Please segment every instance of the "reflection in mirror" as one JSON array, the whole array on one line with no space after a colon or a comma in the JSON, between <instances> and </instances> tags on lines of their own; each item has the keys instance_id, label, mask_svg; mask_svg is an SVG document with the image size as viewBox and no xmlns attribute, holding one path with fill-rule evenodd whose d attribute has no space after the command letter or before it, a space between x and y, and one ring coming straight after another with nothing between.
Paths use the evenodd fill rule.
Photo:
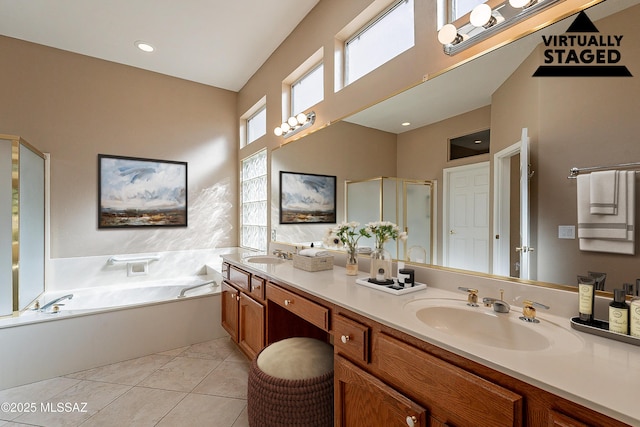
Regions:
<instances>
[{"instance_id":1,"label":"reflection in mirror","mask_svg":"<svg viewBox=\"0 0 640 427\"><path fill-rule=\"evenodd\" d=\"M432 179L442 182L444 169L476 163L496 161L493 155L519 141L523 127L527 128L530 141L530 164L535 173L529 180L530 198L530 246L536 249L530 255L531 280L545 284L576 285L576 275L585 275L589 271L607 272L606 290L612 290L640 278L637 268L640 252L636 241L635 255L580 251L578 238L564 232L577 227L577 197L576 180L567 179L570 168L619 164L640 160L640 146L636 141L640 131L638 96L640 92L640 11L639 0L624 1L605 1L587 9L586 13L603 36L621 35L620 62L630 70L634 77L533 77L534 72L545 60L545 46L542 36L562 35L575 19L575 15L444 73L417 86L275 151L273 155L276 170L306 167L300 160L314 164L307 172L333 174L344 180L362 180L377 176L398 176L417 180ZM489 154L448 161L447 145L448 139L491 128L491 150ZM441 265L443 258L443 191L435 195L433 263ZM492 220L490 224L490 272L501 276L518 275L514 241L510 245L508 270L493 271L495 236ZM324 231L305 229L304 239L272 223L278 231L276 241L297 242L320 239ZM491 189L489 218L494 218L493 191ZM640 197L636 197L636 211L640 210ZM277 195L271 206L277 212ZM411 127L402 127L402 122L412 122ZM343 196L338 194L338 211ZM305 144L312 139L316 148ZM387 149L383 155L377 147ZM495 179L491 165L491 182Z\"/></svg>"},{"instance_id":2,"label":"reflection in mirror","mask_svg":"<svg viewBox=\"0 0 640 427\"><path fill-rule=\"evenodd\" d=\"M431 262L432 230L432 182L424 180L413 180L391 177L380 177L361 181L346 181L346 221L351 222L357 222L363 226L369 222L380 221L388 221L397 224L400 229L407 232L408 236L406 241L388 242L385 246L393 258L407 260L422 263ZM375 238L361 238L359 246L367 246L372 249L375 245Z\"/></svg>"}]
</instances>

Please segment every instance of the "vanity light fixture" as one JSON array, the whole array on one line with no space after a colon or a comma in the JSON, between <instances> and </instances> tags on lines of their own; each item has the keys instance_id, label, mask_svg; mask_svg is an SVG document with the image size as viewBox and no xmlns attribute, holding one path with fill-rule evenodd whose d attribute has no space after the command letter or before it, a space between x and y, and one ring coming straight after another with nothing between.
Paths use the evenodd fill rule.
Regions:
<instances>
[{"instance_id":1,"label":"vanity light fixture","mask_svg":"<svg viewBox=\"0 0 640 427\"><path fill-rule=\"evenodd\" d=\"M315 112L312 111L308 113L300 113L295 116L291 116L284 122L279 126L274 129L274 134L277 136L282 136L285 138L289 137L302 130L312 125L315 121L316 116Z\"/></svg>"},{"instance_id":2,"label":"vanity light fixture","mask_svg":"<svg viewBox=\"0 0 640 427\"><path fill-rule=\"evenodd\" d=\"M447 24L442 27L438 33L438 41L444 45L452 44L450 45L455 45L461 42L465 39L465 35L459 34L457 28L452 24Z\"/></svg>"},{"instance_id":3,"label":"vanity light fixture","mask_svg":"<svg viewBox=\"0 0 640 427\"><path fill-rule=\"evenodd\" d=\"M458 28L452 24L446 24L438 31L438 41L443 44L443 51L448 55L453 55L510 27L563 0L506 0L492 8L485 2L475 7L470 14L470 22Z\"/></svg>"},{"instance_id":4,"label":"vanity light fixture","mask_svg":"<svg viewBox=\"0 0 640 427\"><path fill-rule=\"evenodd\" d=\"M137 48L147 53L150 53L154 51L155 49L152 45L146 42L142 41L138 40L140 41L136 41L134 44Z\"/></svg>"},{"instance_id":5,"label":"vanity light fixture","mask_svg":"<svg viewBox=\"0 0 640 427\"><path fill-rule=\"evenodd\" d=\"M509 0L509 3L512 7L517 8L527 8L532 6L537 3L538 0Z\"/></svg>"},{"instance_id":6,"label":"vanity light fixture","mask_svg":"<svg viewBox=\"0 0 640 427\"><path fill-rule=\"evenodd\" d=\"M492 15L492 11L490 5L483 3L476 6L472 11L470 15L470 22L473 26L478 27L489 28L497 23L497 19Z\"/></svg>"}]
</instances>

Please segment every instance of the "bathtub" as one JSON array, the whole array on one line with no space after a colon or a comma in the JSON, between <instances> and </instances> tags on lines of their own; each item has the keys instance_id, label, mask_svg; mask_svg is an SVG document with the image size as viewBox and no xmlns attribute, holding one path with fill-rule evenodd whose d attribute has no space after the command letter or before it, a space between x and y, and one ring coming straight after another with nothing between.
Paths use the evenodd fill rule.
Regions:
<instances>
[{"instance_id":1,"label":"bathtub","mask_svg":"<svg viewBox=\"0 0 640 427\"><path fill-rule=\"evenodd\" d=\"M29 310L16 317L0 319L0 389L12 387L146 355L189 345L222 337L226 335L220 324L220 290L221 278L195 276L184 278L127 284L83 288L47 293L40 298L40 307L61 296L72 294L73 298L60 301L57 312ZM202 283L206 286L189 289Z\"/></svg>"}]
</instances>

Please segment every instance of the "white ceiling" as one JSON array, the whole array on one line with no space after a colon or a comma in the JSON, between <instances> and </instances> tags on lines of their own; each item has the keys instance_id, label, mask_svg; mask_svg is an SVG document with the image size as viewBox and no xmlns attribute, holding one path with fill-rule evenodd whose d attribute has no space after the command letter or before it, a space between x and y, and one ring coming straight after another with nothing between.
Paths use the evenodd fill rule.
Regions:
<instances>
[{"instance_id":1,"label":"white ceiling","mask_svg":"<svg viewBox=\"0 0 640 427\"><path fill-rule=\"evenodd\" d=\"M189 80L238 92L243 86L316 4L319 0L49 0L0 0L0 34L11 37ZM140 39L155 46L156 51L150 54L140 51L133 45Z\"/></svg>"}]
</instances>

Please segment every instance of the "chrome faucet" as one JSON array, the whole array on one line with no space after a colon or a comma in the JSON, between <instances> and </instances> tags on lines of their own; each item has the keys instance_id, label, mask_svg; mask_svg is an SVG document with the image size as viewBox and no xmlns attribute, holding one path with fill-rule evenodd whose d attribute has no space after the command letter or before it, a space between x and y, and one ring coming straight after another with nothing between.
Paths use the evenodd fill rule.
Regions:
<instances>
[{"instance_id":1,"label":"chrome faucet","mask_svg":"<svg viewBox=\"0 0 640 427\"><path fill-rule=\"evenodd\" d=\"M492 306L494 311L500 313L508 313L510 310L510 305L504 301L504 290L500 288L500 294L501 292L500 298L484 297L482 301L486 308Z\"/></svg>"},{"instance_id":2,"label":"chrome faucet","mask_svg":"<svg viewBox=\"0 0 640 427\"><path fill-rule=\"evenodd\" d=\"M279 249L276 249L272 251L273 255L274 255L279 258L286 259L287 255L286 253Z\"/></svg>"},{"instance_id":3,"label":"chrome faucet","mask_svg":"<svg viewBox=\"0 0 640 427\"><path fill-rule=\"evenodd\" d=\"M71 300L73 298L73 294L69 294L60 297L50 302L39 308L35 309L36 310L41 312L45 312L51 307L55 305L65 305L63 304L59 304L59 302L64 300L67 299Z\"/></svg>"},{"instance_id":4,"label":"chrome faucet","mask_svg":"<svg viewBox=\"0 0 640 427\"><path fill-rule=\"evenodd\" d=\"M289 252L285 252L285 251L278 249L276 249L271 252L277 257L286 260L290 260L293 258L293 254Z\"/></svg>"}]
</instances>

